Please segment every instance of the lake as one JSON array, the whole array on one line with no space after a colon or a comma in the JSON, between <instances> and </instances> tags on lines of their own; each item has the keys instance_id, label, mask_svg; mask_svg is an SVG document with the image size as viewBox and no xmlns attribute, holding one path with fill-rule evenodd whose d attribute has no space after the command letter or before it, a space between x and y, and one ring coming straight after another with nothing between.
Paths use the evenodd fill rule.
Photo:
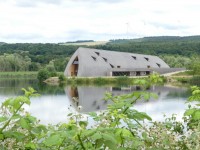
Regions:
<instances>
[{"instance_id":1,"label":"lake","mask_svg":"<svg viewBox=\"0 0 200 150\"><path fill-rule=\"evenodd\" d=\"M31 98L31 106L25 106L26 111L30 112L32 115L37 117L42 123L46 124L50 123L52 124L56 124L60 122L67 122L67 114L72 112L77 113L79 112L84 114L93 111L98 111L105 110L108 104L112 103L102 100L104 96L105 92L110 92L114 95L118 95L125 94L136 91L140 90L140 86L117 86L119 87L103 86L100 87L96 86L81 86L75 87L67 86L63 87L59 86L55 86L44 84L38 84L37 80L23 79L4 79L0 79L0 102L2 103L6 98L13 97L24 94L21 90L23 88L33 87L35 89L42 95L38 97ZM177 118L180 120L183 113L187 107L185 103L189 94L187 88L183 87L177 87L166 85L162 86L154 86L149 88L148 91L156 93L159 96L157 100L151 98L148 102L146 101L138 101L133 107L138 110L145 112L151 116L153 120L161 121L164 119L163 115L171 116L173 114L177 114ZM78 110L79 106L81 106L81 110Z\"/></svg>"}]
</instances>

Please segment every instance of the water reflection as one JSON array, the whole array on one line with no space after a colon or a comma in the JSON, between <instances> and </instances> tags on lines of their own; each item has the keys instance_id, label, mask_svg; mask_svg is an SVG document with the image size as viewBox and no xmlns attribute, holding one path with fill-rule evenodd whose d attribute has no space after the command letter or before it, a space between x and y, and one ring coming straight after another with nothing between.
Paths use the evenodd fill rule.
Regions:
<instances>
[{"instance_id":1,"label":"water reflection","mask_svg":"<svg viewBox=\"0 0 200 150\"><path fill-rule=\"evenodd\" d=\"M112 102L102 100L106 92L110 92L114 96L131 93L132 92L141 90L140 86L136 86L116 87L92 87L86 86L88 87L81 86L83 87L65 87L65 91L69 98L72 102L74 107L78 110L78 106L82 106L82 108L81 112L86 112L97 111L101 110L106 109L107 105ZM179 98L181 97L183 101L186 99L187 95L187 90L184 88L180 88L169 86L152 86L146 91L152 92L158 95L159 99L158 100L150 99L149 102L154 103L158 103L158 101L167 101L171 98L175 99L176 98L180 99ZM140 101L136 104L139 105L143 105L144 101Z\"/></svg>"},{"instance_id":2,"label":"water reflection","mask_svg":"<svg viewBox=\"0 0 200 150\"><path fill-rule=\"evenodd\" d=\"M35 89L38 93L43 95L61 94L65 94L64 89L62 86L50 86L44 83L40 83L35 79L0 79L0 96L11 96L22 95L23 93L22 88L28 89L26 88L31 87Z\"/></svg>"},{"instance_id":3,"label":"water reflection","mask_svg":"<svg viewBox=\"0 0 200 150\"><path fill-rule=\"evenodd\" d=\"M74 87L69 86L65 87L55 86L51 86L44 84L40 84L35 80L28 80L22 79L18 80L12 79L14 80L0 80L0 102L3 102L6 98L15 96L23 94L20 88L25 88L32 87L38 91L41 95L40 97L32 98L30 107L26 106L26 110L30 112L34 116L41 120L41 123L46 123L44 124L52 123L54 124L67 121L67 114L73 112L77 113L78 106L82 106L81 112L86 113L92 111L97 111L106 109L107 105L111 103L102 100L104 96L105 92L111 92L115 95L127 94L128 93L140 90L140 86L130 86L112 87L108 86L104 87L84 86ZM152 91L159 95L159 100L149 100L149 102L144 102L140 101L134 106L137 110L146 112L148 114L155 120L163 120L163 113L169 115L176 112L180 117L186 107L185 101L188 96L186 88L165 86L155 86L148 89L148 91Z\"/></svg>"}]
</instances>

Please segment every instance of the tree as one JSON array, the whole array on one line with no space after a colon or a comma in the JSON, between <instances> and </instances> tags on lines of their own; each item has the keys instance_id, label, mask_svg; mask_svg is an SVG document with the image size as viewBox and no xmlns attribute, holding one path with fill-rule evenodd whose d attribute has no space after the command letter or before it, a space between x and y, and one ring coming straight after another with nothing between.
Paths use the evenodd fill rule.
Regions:
<instances>
[{"instance_id":1,"label":"tree","mask_svg":"<svg viewBox=\"0 0 200 150\"><path fill-rule=\"evenodd\" d=\"M200 62L194 62L191 67L193 75L200 75Z\"/></svg>"},{"instance_id":2,"label":"tree","mask_svg":"<svg viewBox=\"0 0 200 150\"><path fill-rule=\"evenodd\" d=\"M41 82L49 78L50 76L50 74L48 70L46 69L42 69L38 72L37 79Z\"/></svg>"}]
</instances>

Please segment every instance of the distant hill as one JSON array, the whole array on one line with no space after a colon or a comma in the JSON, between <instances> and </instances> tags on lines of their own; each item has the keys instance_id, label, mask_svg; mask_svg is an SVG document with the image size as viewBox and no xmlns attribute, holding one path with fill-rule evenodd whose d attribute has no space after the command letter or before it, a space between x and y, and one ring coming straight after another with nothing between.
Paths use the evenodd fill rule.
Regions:
<instances>
[{"instance_id":1,"label":"distant hill","mask_svg":"<svg viewBox=\"0 0 200 150\"><path fill-rule=\"evenodd\" d=\"M98 45L94 46L94 48L111 50L128 52L145 54L160 55L180 55L187 56L196 55L200 55L200 36L188 36L184 37L174 36L159 36L155 37L147 37L135 39L124 39L110 40L110 42L105 45Z\"/></svg>"},{"instance_id":2,"label":"distant hill","mask_svg":"<svg viewBox=\"0 0 200 150\"><path fill-rule=\"evenodd\" d=\"M96 42L93 40L79 40L75 41L70 41L65 43L78 43L91 42Z\"/></svg>"},{"instance_id":3,"label":"distant hill","mask_svg":"<svg viewBox=\"0 0 200 150\"><path fill-rule=\"evenodd\" d=\"M136 42L171 42L169 41L175 42L176 40L176 42L180 41L178 42L183 41L200 41L200 36L198 35L194 36L182 36L184 37L178 36L160 36L146 37L134 39L122 39L110 40L111 43L121 43Z\"/></svg>"},{"instance_id":4,"label":"distant hill","mask_svg":"<svg viewBox=\"0 0 200 150\"><path fill-rule=\"evenodd\" d=\"M0 42L0 45L5 44L7 43L4 42Z\"/></svg>"}]
</instances>

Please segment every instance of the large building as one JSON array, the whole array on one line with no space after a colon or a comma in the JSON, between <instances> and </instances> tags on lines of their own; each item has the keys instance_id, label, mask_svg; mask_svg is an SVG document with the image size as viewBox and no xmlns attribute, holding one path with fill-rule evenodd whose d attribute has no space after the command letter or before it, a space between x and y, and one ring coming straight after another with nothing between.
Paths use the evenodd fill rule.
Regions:
<instances>
[{"instance_id":1,"label":"large building","mask_svg":"<svg viewBox=\"0 0 200 150\"><path fill-rule=\"evenodd\" d=\"M131 53L121 52L103 50L84 48L82 48L82 47L77 49L75 53L72 56L68 63L64 73L67 76L89 77L93 77L114 76L143 76L151 74L153 72L157 72L161 74L177 71L184 70L180 68L170 68L163 60L156 56Z\"/></svg>"}]
</instances>

